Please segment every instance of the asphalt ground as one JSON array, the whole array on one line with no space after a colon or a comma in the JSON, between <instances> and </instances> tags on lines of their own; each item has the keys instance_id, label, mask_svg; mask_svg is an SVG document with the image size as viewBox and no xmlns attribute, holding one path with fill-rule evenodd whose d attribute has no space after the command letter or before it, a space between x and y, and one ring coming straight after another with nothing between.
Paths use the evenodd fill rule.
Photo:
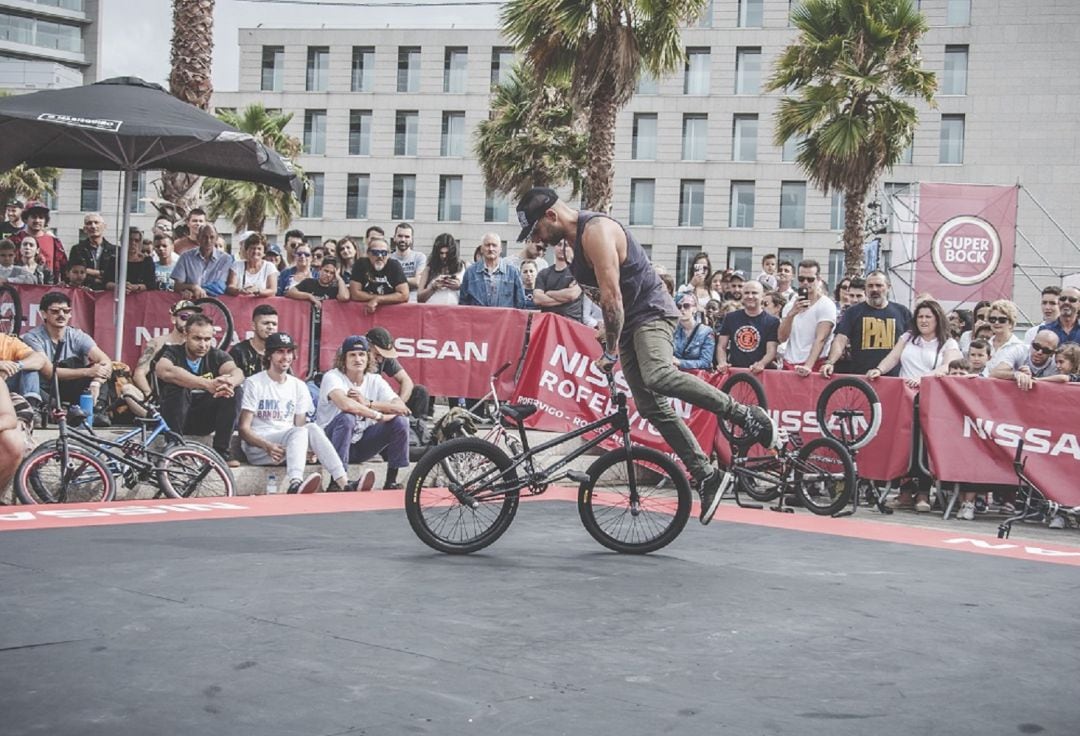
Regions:
<instances>
[{"instance_id":1,"label":"asphalt ground","mask_svg":"<svg viewBox=\"0 0 1080 736\"><path fill-rule=\"evenodd\" d=\"M412 536L397 492L229 499L213 510L159 502L59 510L15 506L0 522L0 701L4 734L284 734L767 734L1075 734L1080 731L1077 658L1080 551L1073 530L1051 543L995 540L989 524L946 522L943 528L911 514L831 519L736 509L727 501L710 527L692 521L671 547L643 558L607 553L585 533L566 494L524 504L506 535L482 553L452 558L431 551Z\"/></svg>"}]
</instances>

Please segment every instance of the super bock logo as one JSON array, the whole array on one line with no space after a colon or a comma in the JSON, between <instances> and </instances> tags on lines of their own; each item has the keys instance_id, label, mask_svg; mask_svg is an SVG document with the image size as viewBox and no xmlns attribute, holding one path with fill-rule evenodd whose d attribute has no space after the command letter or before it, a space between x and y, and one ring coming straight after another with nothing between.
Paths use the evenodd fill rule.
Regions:
<instances>
[{"instance_id":1,"label":"super bock logo","mask_svg":"<svg viewBox=\"0 0 1080 736\"><path fill-rule=\"evenodd\" d=\"M931 245L931 255L934 267L944 278L958 285L970 285L980 283L993 275L1001 259L1002 247L997 231L990 223L980 217L965 215L949 219L935 232Z\"/></svg>"}]
</instances>

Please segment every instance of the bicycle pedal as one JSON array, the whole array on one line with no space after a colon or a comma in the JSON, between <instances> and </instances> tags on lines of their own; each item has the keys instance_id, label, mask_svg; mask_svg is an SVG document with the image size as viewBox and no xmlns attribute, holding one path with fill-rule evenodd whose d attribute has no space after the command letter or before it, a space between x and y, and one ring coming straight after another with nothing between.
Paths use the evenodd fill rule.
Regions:
<instances>
[{"instance_id":1,"label":"bicycle pedal","mask_svg":"<svg viewBox=\"0 0 1080 736\"><path fill-rule=\"evenodd\" d=\"M584 471L571 470L566 472L566 477L576 483L586 483L590 481L590 476Z\"/></svg>"}]
</instances>

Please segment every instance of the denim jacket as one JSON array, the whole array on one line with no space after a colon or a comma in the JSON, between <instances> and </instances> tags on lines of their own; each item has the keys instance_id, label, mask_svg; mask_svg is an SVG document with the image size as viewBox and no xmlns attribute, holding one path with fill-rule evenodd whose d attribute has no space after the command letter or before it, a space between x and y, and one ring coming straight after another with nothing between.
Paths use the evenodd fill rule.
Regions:
<instances>
[{"instance_id":1,"label":"denim jacket","mask_svg":"<svg viewBox=\"0 0 1080 736\"><path fill-rule=\"evenodd\" d=\"M494 298L492 298L483 260L479 260L465 270L460 291L459 304L464 305L491 306L496 307L525 308L524 290L519 271L502 258L490 278L494 280Z\"/></svg>"},{"instance_id":2,"label":"denim jacket","mask_svg":"<svg viewBox=\"0 0 1080 736\"><path fill-rule=\"evenodd\" d=\"M680 370L712 370L715 351L715 337L712 329L707 325L699 323L687 334L680 321L676 326L674 337L674 357L678 359Z\"/></svg>"}]
</instances>

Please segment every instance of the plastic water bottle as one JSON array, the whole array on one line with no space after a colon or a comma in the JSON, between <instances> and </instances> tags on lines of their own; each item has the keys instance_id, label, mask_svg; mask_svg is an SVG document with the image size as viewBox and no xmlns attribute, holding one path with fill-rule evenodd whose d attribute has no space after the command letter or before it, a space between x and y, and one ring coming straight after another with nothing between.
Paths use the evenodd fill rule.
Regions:
<instances>
[{"instance_id":1,"label":"plastic water bottle","mask_svg":"<svg viewBox=\"0 0 1080 736\"><path fill-rule=\"evenodd\" d=\"M92 395L89 390L82 392L79 398L79 407L89 420L93 415L93 409L94 403Z\"/></svg>"},{"instance_id":2,"label":"plastic water bottle","mask_svg":"<svg viewBox=\"0 0 1080 736\"><path fill-rule=\"evenodd\" d=\"M271 473L267 478L266 489L266 495L277 494L277 480L275 474Z\"/></svg>"}]
</instances>

